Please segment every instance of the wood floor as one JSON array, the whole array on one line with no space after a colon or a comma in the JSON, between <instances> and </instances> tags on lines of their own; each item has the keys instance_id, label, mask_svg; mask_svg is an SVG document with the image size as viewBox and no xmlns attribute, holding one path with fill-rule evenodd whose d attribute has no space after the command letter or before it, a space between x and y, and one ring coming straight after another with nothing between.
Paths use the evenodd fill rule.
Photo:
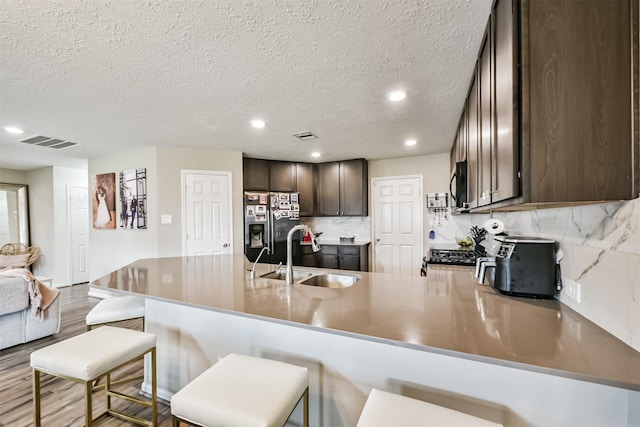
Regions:
<instances>
[{"instance_id":1,"label":"wood floor","mask_svg":"<svg viewBox=\"0 0 640 427\"><path fill-rule=\"evenodd\" d=\"M33 426L32 404L32 374L29 362L30 352L86 331L85 317L91 308L101 300L87 296L87 284L61 288L61 323L60 332L56 335L6 349L0 351L0 427ZM84 426L84 390L82 385L63 379L42 375L42 427ZM131 404L114 399L114 407L150 420L150 410L139 405ZM166 403L158 401L158 424L163 427L171 426L170 408ZM130 426L131 424L110 416L104 415L94 421L94 426ZM131 373L138 374L142 372L142 360L114 375L114 379ZM94 397L94 414L99 414L104 408L104 392L95 392ZM139 391L141 381L136 381L122 386L121 390L133 395ZM122 326L141 329L141 321L122 322Z\"/></svg>"}]
</instances>

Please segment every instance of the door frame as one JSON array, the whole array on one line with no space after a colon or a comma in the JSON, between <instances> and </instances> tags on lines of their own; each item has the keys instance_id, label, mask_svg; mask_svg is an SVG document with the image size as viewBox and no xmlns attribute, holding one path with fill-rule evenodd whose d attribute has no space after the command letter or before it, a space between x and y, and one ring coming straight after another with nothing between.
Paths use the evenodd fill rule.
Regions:
<instances>
[{"instance_id":1,"label":"door frame","mask_svg":"<svg viewBox=\"0 0 640 427\"><path fill-rule=\"evenodd\" d=\"M372 177L370 186L371 202L370 210L371 214L371 262L371 271L376 273L376 241L375 232L376 228L375 220L376 214L375 209L376 195L375 188L376 184L385 181L403 179L418 179L421 206L420 225L420 233L421 239L419 251L421 261L424 255L425 242L424 229L425 203L425 198L423 195L424 178L423 174L409 174L411 175L375 177ZM415 266L418 270L419 265Z\"/></svg>"},{"instance_id":2,"label":"door frame","mask_svg":"<svg viewBox=\"0 0 640 427\"><path fill-rule=\"evenodd\" d=\"M233 248L234 237L233 228L233 205L232 182L232 172L230 171L193 170L189 169L181 169L181 198L182 246L182 255L186 257L187 239L186 201L186 175L190 174L199 175L222 175L227 177L228 202L229 210L228 220L229 240L229 253L233 253L234 249Z\"/></svg>"}]
</instances>

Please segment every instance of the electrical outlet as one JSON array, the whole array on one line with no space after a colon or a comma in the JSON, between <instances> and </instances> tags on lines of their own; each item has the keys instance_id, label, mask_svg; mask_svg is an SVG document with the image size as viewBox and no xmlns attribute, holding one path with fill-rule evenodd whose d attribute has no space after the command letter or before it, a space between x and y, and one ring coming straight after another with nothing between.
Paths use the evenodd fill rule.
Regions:
<instances>
[{"instance_id":1,"label":"electrical outlet","mask_svg":"<svg viewBox=\"0 0 640 427\"><path fill-rule=\"evenodd\" d=\"M579 303L581 302L581 284L577 282L570 279L565 278L564 281L565 282L564 286L564 290L567 297Z\"/></svg>"}]
</instances>

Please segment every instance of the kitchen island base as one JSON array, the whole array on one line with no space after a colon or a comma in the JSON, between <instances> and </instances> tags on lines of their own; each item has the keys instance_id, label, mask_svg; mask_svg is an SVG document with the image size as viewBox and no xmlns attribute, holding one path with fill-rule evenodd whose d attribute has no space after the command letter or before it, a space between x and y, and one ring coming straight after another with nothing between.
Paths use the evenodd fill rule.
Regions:
<instances>
[{"instance_id":1,"label":"kitchen island base","mask_svg":"<svg viewBox=\"0 0 640 427\"><path fill-rule=\"evenodd\" d=\"M221 358L232 352L281 361L309 368L309 418L311 426L355 426L371 387L423 400L508 426L603 426L630 426L639 421L640 392L538 372L474 360L468 355L434 349L413 348L408 344L243 314L243 315L148 298L146 303L147 331L157 335L158 361L158 396L169 401L173 394ZM302 418L302 405L298 405L287 425L300 425ZM145 372L143 390L150 391L150 372Z\"/></svg>"}]
</instances>

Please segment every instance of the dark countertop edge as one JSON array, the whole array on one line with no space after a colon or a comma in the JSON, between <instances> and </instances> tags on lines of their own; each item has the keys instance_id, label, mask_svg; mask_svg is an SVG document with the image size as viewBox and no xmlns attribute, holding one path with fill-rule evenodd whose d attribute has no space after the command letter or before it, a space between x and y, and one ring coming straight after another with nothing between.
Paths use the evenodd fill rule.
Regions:
<instances>
[{"instance_id":1,"label":"dark countertop edge","mask_svg":"<svg viewBox=\"0 0 640 427\"><path fill-rule=\"evenodd\" d=\"M483 363L560 377L575 380L582 381L640 392L640 384L611 380L606 380L601 378L553 368L549 368L485 356L417 344L413 344L394 340L335 329L311 325L277 318L201 305L143 294L133 293L142 297L162 302L170 303L230 315L249 318L288 326L295 327L352 338L421 351ZM114 293L131 296L132 292L119 289L108 288L90 283L89 286L99 289L104 289Z\"/></svg>"},{"instance_id":2,"label":"dark countertop edge","mask_svg":"<svg viewBox=\"0 0 640 427\"><path fill-rule=\"evenodd\" d=\"M319 239L317 243L321 245L334 246L368 246L371 242L367 240L343 241L336 239L329 239L325 240ZM311 245L311 242L301 242L301 245Z\"/></svg>"}]
</instances>

